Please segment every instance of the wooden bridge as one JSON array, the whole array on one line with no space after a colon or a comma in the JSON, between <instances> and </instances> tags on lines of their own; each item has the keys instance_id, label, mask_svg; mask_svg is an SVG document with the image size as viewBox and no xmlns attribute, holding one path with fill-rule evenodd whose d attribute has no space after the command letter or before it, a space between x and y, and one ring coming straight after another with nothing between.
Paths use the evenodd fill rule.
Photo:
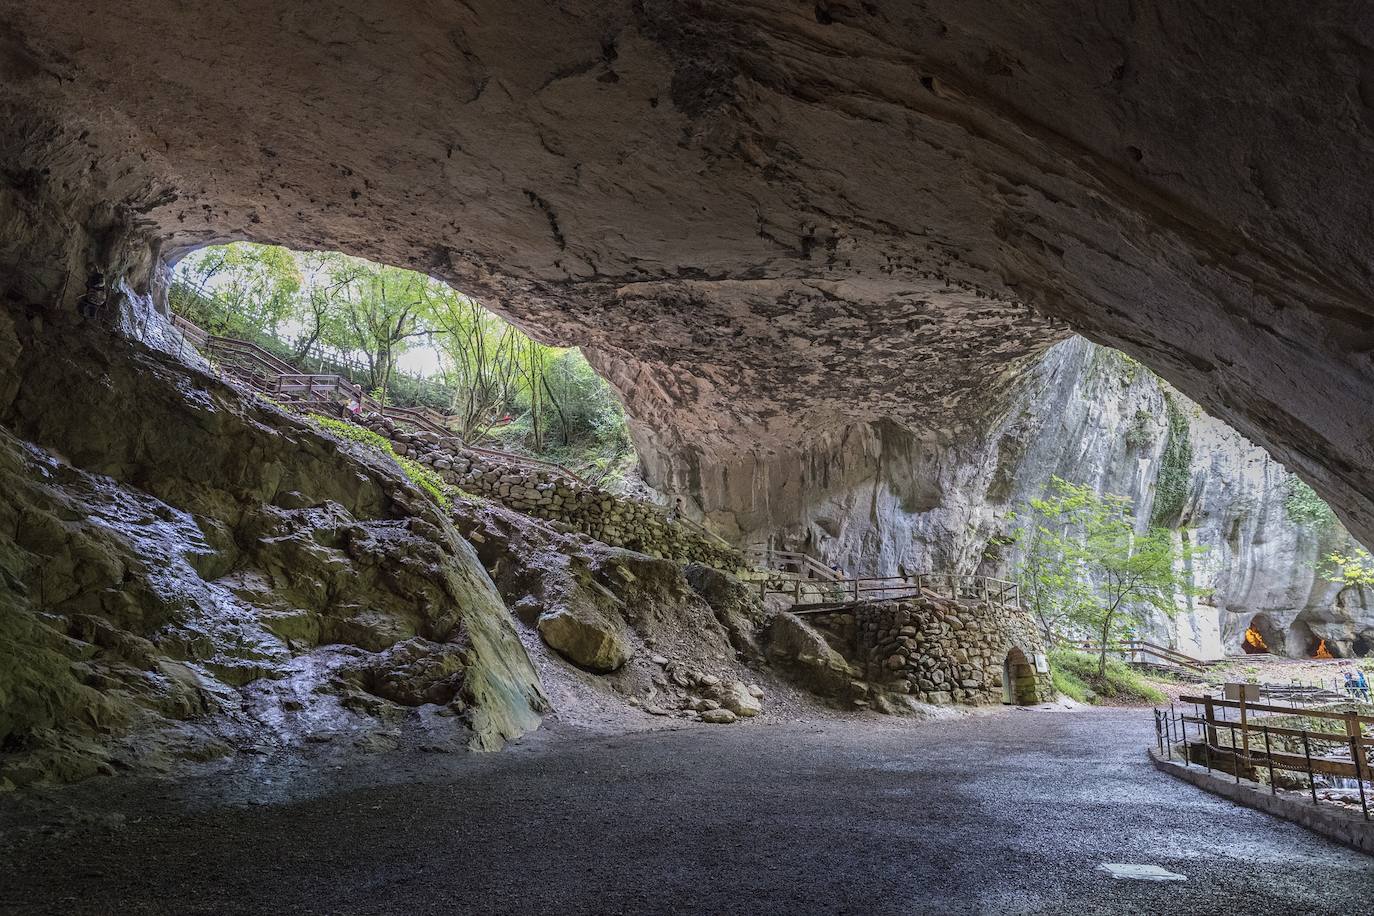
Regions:
<instances>
[{"instance_id":1,"label":"wooden bridge","mask_svg":"<svg viewBox=\"0 0 1374 916\"><path fill-rule=\"evenodd\" d=\"M945 573L927 573L904 576L870 577L848 577L804 553L754 547L743 550L746 559L781 575L765 577L758 582L759 597L781 596L791 602L794 613L820 613L871 602L908 599L932 595L951 599L981 601L990 605L1019 606L1019 587L1017 583L986 576Z\"/></svg>"}]
</instances>

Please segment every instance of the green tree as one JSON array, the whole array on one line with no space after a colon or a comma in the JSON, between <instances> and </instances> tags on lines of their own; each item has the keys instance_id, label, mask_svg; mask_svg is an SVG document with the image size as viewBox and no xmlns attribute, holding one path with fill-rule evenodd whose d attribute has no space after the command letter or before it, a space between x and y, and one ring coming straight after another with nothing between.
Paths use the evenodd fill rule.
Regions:
<instances>
[{"instance_id":1,"label":"green tree","mask_svg":"<svg viewBox=\"0 0 1374 916\"><path fill-rule=\"evenodd\" d=\"M1155 526L1138 535L1130 499L1110 494L1100 496L1088 487L1075 485L1055 476L1048 497L1032 501L1032 506L1045 523L1037 528L1037 540L1046 570L1036 584L1053 595L1048 605L1059 608L1069 621L1094 633L1099 638L1099 673L1105 677L1108 649L1128 629L1143 625L1150 611L1173 617L1176 597L1203 595L1179 569L1186 569L1203 548L1187 544L1175 546L1170 530Z\"/></svg>"},{"instance_id":2,"label":"green tree","mask_svg":"<svg viewBox=\"0 0 1374 916\"><path fill-rule=\"evenodd\" d=\"M344 258L330 269L330 282L340 293L336 302L337 318L331 325L338 337L334 343L347 352L362 354L368 379L367 387L386 396L397 359L413 339L428 335L432 329L427 322L438 283L423 274L380 265L354 258Z\"/></svg>"},{"instance_id":3,"label":"green tree","mask_svg":"<svg viewBox=\"0 0 1374 916\"><path fill-rule=\"evenodd\" d=\"M293 316L302 282L302 273L293 253L283 247L233 243L201 249L183 258L178 270L193 289L174 290L171 304L185 317L213 334L254 339L264 335L273 337L281 325Z\"/></svg>"},{"instance_id":4,"label":"green tree","mask_svg":"<svg viewBox=\"0 0 1374 916\"><path fill-rule=\"evenodd\" d=\"M1064 627L1081 616L1081 607L1094 599L1094 593L1082 574L1081 544L1075 539L1066 537L1067 532L1039 524L1032 529L1021 554L1018 570L1019 591L1022 602L1035 618L1048 645L1060 641ZM1033 500L1033 505L1041 501Z\"/></svg>"},{"instance_id":5,"label":"green tree","mask_svg":"<svg viewBox=\"0 0 1374 916\"><path fill-rule=\"evenodd\" d=\"M450 411L460 420L460 434L466 440L473 440L485 435L506 410L513 405L520 382L517 360L523 345L523 336L512 326L483 308L475 301L450 289L431 300L431 318L436 330L431 339L440 352L443 376L451 391Z\"/></svg>"},{"instance_id":6,"label":"green tree","mask_svg":"<svg viewBox=\"0 0 1374 916\"><path fill-rule=\"evenodd\" d=\"M1374 557L1362 546L1354 545L1349 553L1333 552L1326 556L1321 572L1329 580L1342 586L1336 597L1337 605L1344 606L1344 595L1352 589L1358 594L1361 605L1365 604L1365 589L1374 588Z\"/></svg>"}]
</instances>

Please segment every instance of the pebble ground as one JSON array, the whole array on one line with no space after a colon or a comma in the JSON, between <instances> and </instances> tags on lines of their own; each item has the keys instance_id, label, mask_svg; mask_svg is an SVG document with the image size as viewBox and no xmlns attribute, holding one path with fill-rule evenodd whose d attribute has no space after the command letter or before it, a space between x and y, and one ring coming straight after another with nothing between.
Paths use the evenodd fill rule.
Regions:
<instances>
[{"instance_id":1,"label":"pebble ground","mask_svg":"<svg viewBox=\"0 0 1374 916\"><path fill-rule=\"evenodd\" d=\"M809 724L709 726L608 736L554 730L501 754L468 756L402 752L375 756L363 770L344 776L296 764L186 782L98 782L58 795L86 814L82 825L36 824L11 815L9 837L0 843L0 913L121 914L735 913L840 914L983 913L1374 913L1374 860L1287 823L1224 801L1156 772L1146 761L1148 710L1084 710L1072 712L1024 711L908 726L832 721ZM1103 861L1162 865L1188 880L1163 884L1116 880L1095 869Z\"/></svg>"}]
</instances>

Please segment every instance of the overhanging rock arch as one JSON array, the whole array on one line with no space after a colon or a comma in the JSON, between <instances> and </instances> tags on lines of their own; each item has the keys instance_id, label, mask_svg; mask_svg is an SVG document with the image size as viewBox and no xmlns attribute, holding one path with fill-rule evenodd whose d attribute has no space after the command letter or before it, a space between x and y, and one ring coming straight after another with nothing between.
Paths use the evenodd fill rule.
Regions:
<instances>
[{"instance_id":1,"label":"overhanging rock arch","mask_svg":"<svg viewBox=\"0 0 1374 916\"><path fill-rule=\"evenodd\" d=\"M1320 17L1297 4L1214 16L1202 5L1176 5L1147 18L1068 0L851 5L818 17L805 5L759 9L722 3L485 0L389 14L385 31L371 24L376 5L350 0L258 18L159 0L0 2L8 29L0 45L0 226L0 292L25 307L71 306L90 268L146 293L161 254L218 237L340 249L442 276L559 342L584 344L623 393L661 481L750 454L769 460L805 434L884 417L924 430L974 425L1023 362L1066 333L1065 323L1137 357L1308 478L1360 536L1374 537L1374 366L1369 362L1374 276L1366 269L1374 173L1353 168L1374 135L1363 99L1368 61L1344 36L1374 33L1374 11L1353 4Z\"/></svg>"}]
</instances>

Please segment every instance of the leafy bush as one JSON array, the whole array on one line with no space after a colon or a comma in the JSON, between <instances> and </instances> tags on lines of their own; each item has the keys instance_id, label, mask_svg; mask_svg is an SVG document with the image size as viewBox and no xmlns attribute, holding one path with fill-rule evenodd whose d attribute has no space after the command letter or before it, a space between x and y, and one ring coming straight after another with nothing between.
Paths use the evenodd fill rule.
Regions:
<instances>
[{"instance_id":1,"label":"leafy bush","mask_svg":"<svg viewBox=\"0 0 1374 916\"><path fill-rule=\"evenodd\" d=\"M450 503L447 486L442 479L432 468L398 455L388 440L374 432L351 422L312 413L306 417L321 428L344 439L366 446L391 458L410 481L431 497L442 508L447 508Z\"/></svg>"},{"instance_id":2,"label":"leafy bush","mask_svg":"<svg viewBox=\"0 0 1374 916\"><path fill-rule=\"evenodd\" d=\"M1149 412L1142 410L1137 410L1125 436L1125 440L1128 446L1133 449L1139 449L1149 444L1153 437L1154 425L1154 418Z\"/></svg>"},{"instance_id":3,"label":"leafy bush","mask_svg":"<svg viewBox=\"0 0 1374 916\"><path fill-rule=\"evenodd\" d=\"M1078 701L1098 704L1105 700L1115 700L1127 702L1163 703L1167 701L1167 695L1154 686L1144 677L1119 660L1108 659L1105 676L1098 676L1098 658L1094 655L1058 647L1050 652L1053 683L1058 691Z\"/></svg>"},{"instance_id":4,"label":"leafy bush","mask_svg":"<svg viewBox=\"0 0 1374 916\"><path fill-rule=\"evenodd\" d=\"M1316 531L1324 530L1335 522L1335 514L1328 504L1306 483L1294 475L1286 479L1284 503L1286 515L1294 524Z\"/></svg>"}]
</instances>

